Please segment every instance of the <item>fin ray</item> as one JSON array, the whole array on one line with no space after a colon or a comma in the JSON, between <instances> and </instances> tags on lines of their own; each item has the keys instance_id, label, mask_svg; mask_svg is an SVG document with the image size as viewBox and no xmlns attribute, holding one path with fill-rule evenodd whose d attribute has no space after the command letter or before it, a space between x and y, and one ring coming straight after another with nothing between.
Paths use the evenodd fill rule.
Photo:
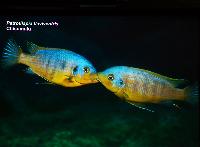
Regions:
<instances>
[{"instance_id":1,"label":"fin ray","mask_svg":"<svg viewBox=\"0 0 200 147\"><path fill-rule=\"evenodd\" d=\"M35 44L31 42L27 41L27 47L28 51L32 54L34 54L39 50L54 50L58 48L52 48L42 47Z\"/></svg>"},{"instance_id":2,"label":"fin ray","mask_svg":"<svg viewBox=\"0 0 200 147\"><path fill-rule=\"evenodd\" d=\"M199 103L199 87L198 83L196 83L192 85L185 88L184 90L186 95L188 99L186 100L190 103L195 104Z\"/></svg>"},{"instance_id":3,"label":"fin ray","mask_svg":"<svg viewBox=\"0 0 200 147\"><path fill-rule=\"evenodd\" d=\"M33 43L28 41L27 43L27 47L28 51L32 54L36 53L39 47L39 46Z\"/></svg>"},{"instance_id":4,"label":"fin ray","mask_svg":"<svg viewBox=\"0 0 200 147\"><path fill-rule=\"evenodd\" d=\"M132 105L140 109L145 110L151 112L155 112L155 111L147 108L143 106L141 106L143 105L136 102L134 102L127 100L125 101Z\"/></svg>"},{"instance_id":5,"label":"fin ray","mask_svg":"<svg viewBox=\"0 0 200 147\"><path fill-rule=\"evenodd\" d=\"M29 74L33 74L31 75L35 74L29 66L26 70L25 68L25 73Z\"/></svg>"},{"instance_id":6,"label":"fin ray","mask_svg":"<svg viewBox=\"0 0 200 147\"><path fill-rule=\"evenodd\" d=\"M3 67L9 67L13 65L18 63L19 59L19 56L22 52L21 48L19 47L21 46L18 46L14 39L9 39L6 46L3 51L2 58L3 56L2 63Z\"/></svg>"}]
</instances>

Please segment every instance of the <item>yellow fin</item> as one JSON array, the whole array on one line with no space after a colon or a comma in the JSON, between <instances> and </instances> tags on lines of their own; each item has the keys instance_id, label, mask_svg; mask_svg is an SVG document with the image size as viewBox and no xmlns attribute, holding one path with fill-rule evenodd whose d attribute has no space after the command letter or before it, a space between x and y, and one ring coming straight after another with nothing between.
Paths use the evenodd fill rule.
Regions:
<instances>
[{"instance_id":1,"label":"yellow fin","mask_svg":"<svg viewBox=\"0 0 200 147\"><path fill-rule=\"evenodd\" d=\"M163 79L169 82L176 88L185 88L189 83L189 81L184 79L175 79L165 76L146 70L137 68L134 69L136 69L150 74L158 78Z\"/></svg>"}]
</instances>

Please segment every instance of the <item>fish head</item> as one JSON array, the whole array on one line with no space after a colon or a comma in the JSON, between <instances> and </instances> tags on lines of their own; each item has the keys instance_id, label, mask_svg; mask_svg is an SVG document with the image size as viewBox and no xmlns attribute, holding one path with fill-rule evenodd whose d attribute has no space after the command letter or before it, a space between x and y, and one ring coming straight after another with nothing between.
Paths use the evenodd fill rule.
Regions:
<instances>
[{"instance_id":1,"label":"fish head","mask_svg":"<svg viewBox=\"0 0 200 147\"><path fill-rule=\"evenodd\" d=\"M77 64L73 67L72 73L74 77L74 80L82 85L86 84L95 83L99 82L97 78L96 69L94 67L88 60L84 59L82 60L77 60L79 61L75 63Z\"/></svg>"},{"instance_id":2,"label":"fish head","mask_svg":"<svg viewBox=\"0 0 200 147\"><path fill-rule=\"evenodd\" d=\"M117 93L123 89L125 85L125 84L122 78L123 78L123 76L124 72L122 70L120 66L115 66L117 67L112 67L108 69L107 69L104 71L98 73L97 76L98 74L98 79L106 88L115 93Z\"/></svg>"}]
</instances>

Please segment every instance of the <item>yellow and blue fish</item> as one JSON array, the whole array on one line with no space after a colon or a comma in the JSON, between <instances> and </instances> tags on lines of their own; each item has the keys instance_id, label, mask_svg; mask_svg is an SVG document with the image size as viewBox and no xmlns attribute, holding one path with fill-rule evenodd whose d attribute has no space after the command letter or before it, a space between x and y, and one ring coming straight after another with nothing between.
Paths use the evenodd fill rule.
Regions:
<instances>
[{"instance_id":1,"label":"yellow and blue fish","mask_svg":"<svg viewBox=\"0 0 200 147\"><path fill-rule=\"evenodd\" d=\"M6 68L15 64L24 64L28 66L29 68L27 71L30 73L34 73L50 82L51 83L53 83L67 87L74 87L92 83L94 83L98 82L96 79L96 70L92 64L92 63L82 56L76 53L69 50L57 48L52 48L42 47L30 42L27 43L28 49L30 53L29 54L22 52L22 51L21 47L17 45L15 41L11 38L4 49L3 54L3 64Z\"/></svg>"},{"instance_id":2,"label":"yellow and blue fish","mask_svg":"<svg viewBox=\"0 0 200 147\"><path fill-rule=\"evenodd\" d=\"M192 97L198 98L198 85L194 86L188 86L184 88L179 88L180 86L185 84L187 80L179 79L175 79L164 76L161 75L150 71L137 68L130 67L124 66L117 66L106 69L105 71L101 72L98 73L98 78L101 83L108 89L113 92L114 92L114 94L123 99L129 103L143 109L146 109L140 104L149 103L159 103L165 101L169 101L173 100L184 101Z\"/></svg>"}]
</instances>

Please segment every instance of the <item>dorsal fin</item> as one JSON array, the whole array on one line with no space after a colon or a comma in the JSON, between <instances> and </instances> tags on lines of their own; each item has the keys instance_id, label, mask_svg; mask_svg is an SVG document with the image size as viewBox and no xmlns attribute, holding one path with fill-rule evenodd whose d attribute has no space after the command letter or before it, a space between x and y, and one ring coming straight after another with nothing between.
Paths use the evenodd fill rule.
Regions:
<instances>
[{"instance_id":1,"label":"dorsal fin","mask_svg":"<svg viewBox=\"0 0 200 147\"><path fill-rule=\"evenodd\" d=\"M39 47L39 46L31 42L27 42L27 48L30 53L33 54L36 52L37 52L37 51Z\"/></svg>"},{"instance_id":2,"label":"dorsal fin","mask_svg":"<svg viewBox=\"0 0 200 147\"><path fill-rule=\"evenodd\" d=\"M186 87L189 83L189 81L184 79L175 79L165 76L146 70L137 68L134 69L136 69L150 74L158 78L163 79L167 81L172 84L175 88L181 88L181 89Z\"/></svg>"},{"instance_id":3,"label":"dorsal fin","mask_svg":"<svg viewBox=\"0 0 200 147\"><path fill-rule=\"evenodd\" d=\"M183 79L174 79L169 82L173 84L175 88L183 89L189 85L191 83L187 80Z\"/></svg>"},{"instance_id":4,"label":"dorsal fin","mask_svg":"<svg viewBox=\"0 0 200 147\"><path fill-rule=\"evenodd\" d=\"M27 47L28 51L32 54L36 53L38 50L47 49L45 47L41 47L31 42L27 42Z\"/></svg>"}]
</instances>

